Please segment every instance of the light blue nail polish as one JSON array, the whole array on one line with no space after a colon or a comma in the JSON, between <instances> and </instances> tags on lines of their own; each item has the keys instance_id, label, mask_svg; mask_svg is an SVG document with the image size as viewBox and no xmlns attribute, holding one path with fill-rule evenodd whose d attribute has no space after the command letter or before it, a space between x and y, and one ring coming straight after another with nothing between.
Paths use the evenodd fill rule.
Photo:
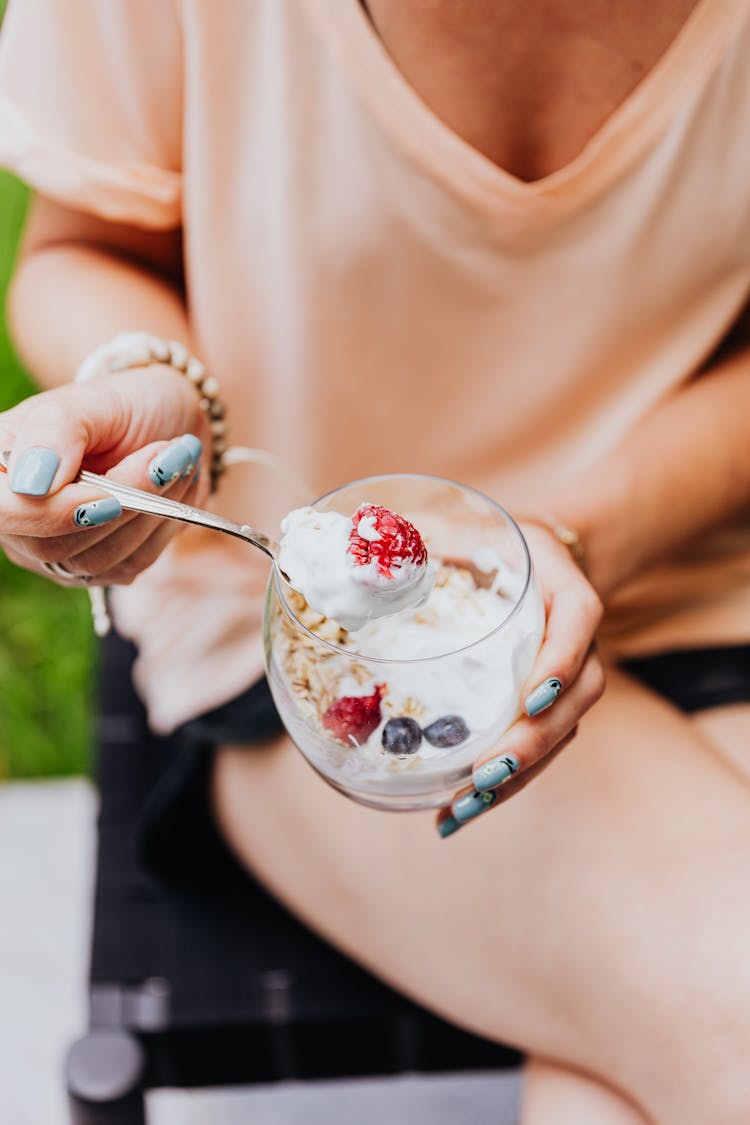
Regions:
<instances>
[{"instance_id":1,"label":"light blue nail polish","mask_svg":"<svg viewBox=\"0 0 750 1125\"><path fill-rule=\"evenodd\" d=\"M193 434L188 433L183 435L179 440L180 443L186 446L191 450L193 462L195 462L201 455L203 447L202 446L202 442Z\"/></svg>"},{"instance_id":2,"label":"light blue nail polish","mask_svg":"<svg viewBox=\"0 0 750 1125\"><path fill-rule=\"evenodd\" d=\"M451 815L450 815L438 824L438 831L441 838L446 838L453 834L460 829L461 825L459 821Z\"/></svg>"},{"instance_id":3,"label":"light blue nail polish","mask_svg":"<svg viewBox=\"0 0 750 1125\"><path fill-rule=\"evenodd\" d=\"M122 507L118 500L113 497L109 497L83 504L76 508L73 514L73 520L76 525L82 527L99 526L119 518L122 514Z\"/></svg>"},{"instance_id":4,"label":"light blue nail polish","mask_svg":"<svg viewBox=\"0 0 750 1125\"><path fill-rule=\"evenodd\" d=\"M532 717L542 712L553 704L562 690L562 682L557 678L553 677L547 679L531 692L525 701L524 706L527 714Z\"/></svg>"},{"instance_id":5,"label":"light blue nail polish","mask_svg":"<svg viewBox=\"0 0 750 1125\"><path fill-rule=\"evenodd\" d=\"M493 791L481 792L473 792L456 799L452 806L452 815L461 825L487 811L497 801L497 794Z\"/></svg>"},{"instance_id":6,"label":"light blue nail polish","mask_svg":"<svg viewBox=\"0 0 750 1125\"><path fill-rule=\"evenodd\" d=\"M180 440L178 440L167 447L153 459L148 469L149 478L156 486L163 487L179 479L192 465L191 449Z\"/></svg>"},{"instance_id":7,"label":"light blue nail polish","mask_svg":"<svg viewBox=\"0 0 750 1125\"><path fill-rule=\"evenodd\" d=\"M202 454L202 443L197 437L191 434L184 434L178 442L190 450L191 460L188 466L182 474L183 479L189 476L193 471Z\"/></svg>"},{"instance_id":8,"label":"light blue nail polish","mask_svg":"<svg viewBox=\"0 0 750 1125\"><path fill-rule=\"evenodd\" d=\"M11 477L10 486L12 492L19 495L38 496L45 496L48 492L60 463L60 457L51 449L44 447L31 447L23 453L14 466Z\"/></svg>"},{"instance_id":9,"label":"light blue nail polish","mask_svg":"<svg viewBox=\"0 0 750 1125\"><path fill-rule=\"evenodd\" d=\"M472 779L475 789L481 793L498 787L511 776L518 771L520 764L518 759L513 755L502 755L489 760L479 767L473 772Z\"/></svg>"}]
</instances>

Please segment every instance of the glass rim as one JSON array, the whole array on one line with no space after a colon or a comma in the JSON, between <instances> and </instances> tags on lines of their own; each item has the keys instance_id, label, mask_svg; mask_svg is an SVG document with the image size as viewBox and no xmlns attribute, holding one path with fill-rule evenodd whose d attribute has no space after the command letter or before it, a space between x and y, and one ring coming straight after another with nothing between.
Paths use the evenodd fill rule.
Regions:
<instances>
[{"instance_id":1,"label":"glass rim","mask_svg":"<svg viewBox=\"0 0 750 1125\"><path fill-rule=\"evenodd\" d=\"M282 609L305 635L328 650L349 657L359 657L363 660L387 666L421 664L463 654L483 643L506 627L520 611L530 589L533 575L533 565L526 540L517 522L507 510L480 490L452 479L431 474L409 473L389 473L360 478L330 490L311 502L312 507L349 488L376 482L392 480L411 480L432 482L451 486L465 492L472 493L497 511L510 525L520 544L525 565L525 575L523 587L511 609L501 621L480 637L458 648L432 655L402 659L374 656L356 652L330 641L323 639L302 623L286 599L278 566L272 567L272 578Z\"/></svg>"}]
</instances>

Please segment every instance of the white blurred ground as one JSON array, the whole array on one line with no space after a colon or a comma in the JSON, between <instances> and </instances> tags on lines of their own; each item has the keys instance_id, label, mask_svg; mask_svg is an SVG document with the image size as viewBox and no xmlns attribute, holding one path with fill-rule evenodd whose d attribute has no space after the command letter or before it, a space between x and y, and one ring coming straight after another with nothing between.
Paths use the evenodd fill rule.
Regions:
<instances>
[{"instance_id":1,"label":"white blurred ground","mask_svg":"<svg viewBox=\"0 0 750 1125\"><path fill-rule=\"evenodd\" d=\"M93 865L95 794L86 781L0 784L0 1124L5 1125L68 1125L61 1066L66 1046L85 1030L85 980ZM473 1076L451 1075L301 1084L206 1091L157 1091L149 1096L149 1125L437 1125L514 1125L518 1083L509 1075L481 1074Z\"/></svg>"}]
</instances>

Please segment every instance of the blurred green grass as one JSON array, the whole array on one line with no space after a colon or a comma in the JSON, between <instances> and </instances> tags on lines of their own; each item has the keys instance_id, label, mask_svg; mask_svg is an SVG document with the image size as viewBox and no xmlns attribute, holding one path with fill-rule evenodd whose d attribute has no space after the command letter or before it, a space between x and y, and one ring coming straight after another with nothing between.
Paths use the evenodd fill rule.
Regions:
<instances>
[{"instance_id":1,"label":"blurred green grass","mask_svg":"<svg viewBox=\"0 0 750 1125\"><path fill-rule=\"evenodd\" d=\"M86 591L66 590L12 565L0 551L0 778L59 776L85 772L89 766L91 743L91 708L90 685L94 643ZM0 170L0 310L4 310L7 287L28 200L28 190L10 175ZM12 351L3 317L0 317L0 412L7 409L35 390Z\"/></svg>"}]
</instances>

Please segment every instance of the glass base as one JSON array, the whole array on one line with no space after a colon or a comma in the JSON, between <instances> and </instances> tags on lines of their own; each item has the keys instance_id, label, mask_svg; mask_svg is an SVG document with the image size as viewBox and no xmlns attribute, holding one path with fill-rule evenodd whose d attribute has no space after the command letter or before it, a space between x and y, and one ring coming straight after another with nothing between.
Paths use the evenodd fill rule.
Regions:
<instances>
[{"instance_id":1,"label":"glass base","mask_svg":"<svg viewBox=\"0 0 750 1125\"><path fill-rule=\"evenodd\" d=\"M454 788L447 789L443 792L422 797L415 797L396 795L392 795L386 798L361 793L341 786L332 780L319 774L326 782L339 792L356 803L370 808L382 811L401 812L410 812L431 809L438 809L450 805L459 790L470 781L470 776Z\"/></svg>"}]
</instances>

